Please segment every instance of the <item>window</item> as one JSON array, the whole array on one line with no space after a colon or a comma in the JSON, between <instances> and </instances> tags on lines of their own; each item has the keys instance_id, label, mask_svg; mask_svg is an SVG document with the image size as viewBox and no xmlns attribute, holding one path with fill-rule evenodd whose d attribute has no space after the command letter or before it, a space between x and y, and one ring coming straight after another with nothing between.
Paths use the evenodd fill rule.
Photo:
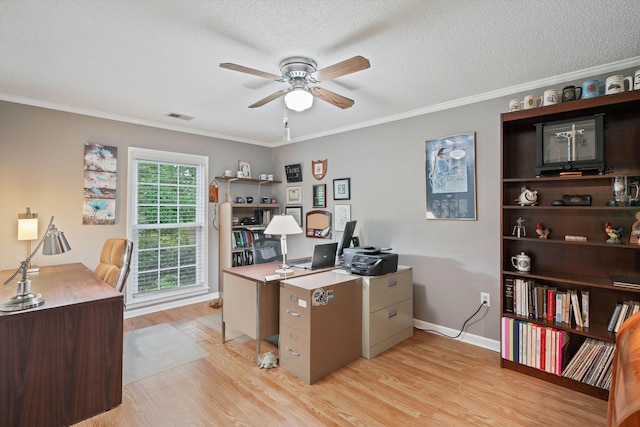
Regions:
<instances>
[{"instance_id":1,"label":"window","mask_svg":"<svg viewBox=\"0 0 640 427\"><path fill-rule=\"evenodd\" d=\"M128 233L134 244L130 274L127 286L126 299L128 307L166 301L191 294L197 294L209 291L206 282L207 275L206 250L207 246L205 184L208 166L208 157L135 148L129 148L129 176Z\"/></svg>"}]
</instances>

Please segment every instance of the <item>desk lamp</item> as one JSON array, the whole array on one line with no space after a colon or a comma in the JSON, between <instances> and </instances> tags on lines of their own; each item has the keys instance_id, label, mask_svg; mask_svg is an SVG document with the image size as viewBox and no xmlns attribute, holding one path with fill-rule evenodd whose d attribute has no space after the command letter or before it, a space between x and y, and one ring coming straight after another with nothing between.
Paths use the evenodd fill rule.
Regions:
<instances>
[{"instance_id":1,"label":"desk lamp","mask_svg":"<svg viewBox=\"0 0 640 427\"><path fill-rule=\"evenodd\" d=\"M275 215L268 225L264 232L266 234L272 235L277 234L281 234L281 247L283 258L282 268L275 271L279 275L286 278L289 275L293 275L293 270L288 268L286 264L286 255L287 251L286 242L286 236L289 234L297 234L302 233L302 230L296 222L292 215L287 215L284 214L280 215Z\"/></svg>"},{"instance_id":2,"label":"desk lamp","mask_svg":"<svg viewBox=\"0 0 640 427\"><path fill-rule=\"evenodd\" d=\"M31 241L38 239L38 214L31 212L29 207L26 208L26 213L20 213L18 216L18 240L22 241L27 240L26 253L27 258L31 253ZM40 269L30 264L27 266L28 272L36 272Z\"/></svg>"},{"instance_id":3,"label":"desk lamp","mask_svg":"<svg viewBox=\"0 0 640 427\"><path fill-rule=\"evenodd\" d=\"M65 237L63 232L59 231L53 223L54 217L52 216L46 232L32 253L23 261L17 271L3 284L6 285L10 282L20 273L22 273L22 278L17 284L17 294L7 302L0 305L0 311L10 312L23 310L39 306L44 304L44 299L41 294L31 294L31 280L27 278L28 267L32 258L33 258L42 245L42 251L43 255L56 255L64 253L71 249Z\"/></svg>"}]
</instances>

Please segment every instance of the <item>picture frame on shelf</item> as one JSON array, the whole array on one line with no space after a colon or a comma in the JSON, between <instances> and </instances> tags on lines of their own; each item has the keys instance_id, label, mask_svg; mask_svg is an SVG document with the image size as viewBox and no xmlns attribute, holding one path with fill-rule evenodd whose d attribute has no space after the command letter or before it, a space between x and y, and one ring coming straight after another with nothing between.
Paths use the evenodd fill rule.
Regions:
<instances>
[{"instance_id":1,"label":"picture frame on shelf","mask_svg":"<svg viewBox=\"0 0 640 427\"><path fill-rule=\"evenodd\" d=\"M319 184L317 185L313 185L312 190L313 188L313 208L326 208L326 184Z\"/></svg>"},{"instance_id":2,"label":"picture frame on shelf","mask_svg":"<svg viewBox=\"0 0 640 427\"><path fill-rule=\"evenodd\" d=\"M338 179L333 179L333 200L350 200L350 178L342 178Z\"/></svg>"},{"instance_id":3,"label":"picture frame on shelf","mask_svg":"<svg viewBox=\"0 0 640 427\"><path fill-rule=\"evenodd\" d=\"M291 186L286 188L285 199L285 203L288 205L302 205L302 186Z\"/></svg>"},{"instance_id":4,"label":"picture frame on shelf","mask_svg":"<svg viewBox=\"0 0 640 427\"><path fill-rule=\"evenodd\" d=\"M238 171L241 172L241 177L244 178L251 178L251 167L249 161L239 160L238 163Z\"/></svg>"},{"instance_id":5,"label":"picture frame on shelf","mask_svg":"<svg viewBox=\"0 0 640 427\"><path fill-rule=\"evenodd\" d=\"M340 204L340 205L336 204L334 207L334 227L335 231L344 231L347 222L351 221L351 212L350 205L344 205Z\"/></svg>"},{"instance_id":6,"label":"picture frame on shelf","mask_svg":"<svg viewBox=\"0 0 640 427\"><path fill-rule=\"evenodd\" d=\"M285 209L285 214L293 216L297 224L302 228L303 226L303 222L302 207L300 206L287 206Z\"/></svg>"},{"instance_id":7,"label":"picture frame on shelf","mask_svg":"<svg viewBox=\"0 0 640 427\"><path fill-rule=\"evenodd\" d=\"M426 212L426 219L476 220L476 192L475 161L475 132L468 132L425 141Z\"/></svg>"}]
</instances>

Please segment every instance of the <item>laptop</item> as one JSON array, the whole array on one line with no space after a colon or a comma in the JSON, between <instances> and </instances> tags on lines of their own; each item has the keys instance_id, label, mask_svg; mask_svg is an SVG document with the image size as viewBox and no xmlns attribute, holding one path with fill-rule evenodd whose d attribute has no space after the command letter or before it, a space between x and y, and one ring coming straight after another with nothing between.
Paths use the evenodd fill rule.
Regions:
<instances>
[{"instance_id":1,"label":"laptop","mask_svg":"<svg viewBox=\"0 0 640 427\"><path fill-rule=\"evenodd\" d=\"M288 265L309 270L313 270L331 267L335 267L335 262L338 242L315 245L312 260L301 260L288 263Z\"/></svg>"}]
</instances>

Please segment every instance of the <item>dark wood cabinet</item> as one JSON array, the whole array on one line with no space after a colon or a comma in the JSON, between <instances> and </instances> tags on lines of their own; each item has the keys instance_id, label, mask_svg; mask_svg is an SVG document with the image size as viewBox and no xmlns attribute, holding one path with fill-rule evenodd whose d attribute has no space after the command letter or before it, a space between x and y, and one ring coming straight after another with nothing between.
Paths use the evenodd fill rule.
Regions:
<instances>
[{"instance_id":1,"label":"dark wood cabinet","mask_svg":"<svg viewBox=\"0 0 640 427\"><path fill-rule=\"evenodd\" d=\"M629 243L629 234L640 206L608 206L613 197L612 184L613 177L623 176L633 180L640 180L640 90L509 113L501 114L501 183L501 315L570 332L571 342L568 351L571 358L587 337L615 343L615 334L607 329L608 323L617 303L629 300L640 300L640 290L617 287L613 285L614 275L640 280L640 245ZM582 175L563 175L559 173L548 173L536 178L536 124L564 120L571 120L603 113L604 123L603 135L605 168L603 175L593 171L583 171ZM505 307L505 281L514 277L533 281L561 290L589 291L589 327L579 327L574 325L515 315ZM606 399L607 390L549 373L501 358L501 365L558 384ZM592 204L586 206L552 205L552 201L561 199L566 195L590 195ZM511 257L522 252L531 257L531 272L519 272L512 267ZM607 243L605 228L607 221L615 228L624 227L626 232L620 244ZM537 206L521 206L516 201L523 186L537 193ZM534 230L539 222L551 231L547 239L540 239ZM524 220L526 236L514 236L514 227L520 217ZM565 241L566 234L586 237L586 241Z\"/></svg>"},{"instance_id":2,"label":"dark wood cabinet","mask_svg":"<svg viewBox=\"0 0 640 427\"><path fill-rule=\"evenodd\" d=\"M45 305L25 311L0 314L0 426L63 426L73 424L119 405L122 401L123 296L80 264L41 267L40 273L30 275L34 292L43 294ZM5 286L0 294L4 300L15 293L15 286ZM0 276L3 281L13 272L3 272Z\"/></svg>"}]
</instances>

